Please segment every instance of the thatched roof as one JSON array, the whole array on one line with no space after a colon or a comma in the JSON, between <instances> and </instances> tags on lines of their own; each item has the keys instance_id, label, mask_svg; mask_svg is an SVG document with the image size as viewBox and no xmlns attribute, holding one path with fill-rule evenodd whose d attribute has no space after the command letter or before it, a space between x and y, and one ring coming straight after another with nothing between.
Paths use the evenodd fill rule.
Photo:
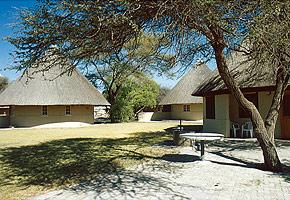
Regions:
<instances>
[{"instance_id":1,"label":"thatched roof","mask_svg":"<svg viewBox=\"0 0 290 200\"><path fill-rule=\"evenodd\" d=\"M231 74L237 82L240 88L245 91L255 91L272 90L275 83L275 78L273 68L270 66L254 66L247 62L247 57L241 53L234 53L229 57L227 59L227 63ZM216 69L211 76L211 77L206 80L198 87L193 91L192 95L197 96L202 96L218 94L229 93L228 90Z\"/></svg>"},{"instance_id":2,"label":"thatched roof","mask_svg":"<svg viewBox=\"0 0 290 200\"><path fill-rule=\"evenodd\" d=\"M160 105L181 104L200 103L204 102L203 101L201 97L197 97L191 96L192 92L193 91L197 88L199 84L211 75L212 71L205 64L201 63L197 64L195 64L182 78L176 85L162 100L159 104Z\"/></svg>"},{"instance_id":3,"label":"thatched roof","mask_svg":"<svg viewBox=\"0 0 290 200\"><path fill-rule=\"evenodd\" d=\"M57 64L47 71L39 72L36 73L36 69L31 69L21 77L20 77L15 81L10 84L0 95L0 106L5 105L110 105L100 92L76 69L74 67L70 72L66 72L64 67L59 64ZM60 76L59 74L64 74Z\"/></svg>"}]
</instances>

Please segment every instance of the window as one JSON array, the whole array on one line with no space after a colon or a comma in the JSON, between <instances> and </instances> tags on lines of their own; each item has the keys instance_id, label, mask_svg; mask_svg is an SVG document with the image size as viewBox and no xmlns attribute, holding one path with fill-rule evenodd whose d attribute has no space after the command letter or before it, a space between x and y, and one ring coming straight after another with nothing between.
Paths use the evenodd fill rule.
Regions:
<instances>
[{"instance_id":1,"label":"window","mask_svg":"<svg viewBox=\"0 0 290 200\"><path fill-rule=\"evenodd\" d=\"M183 111L186 112L190 112L190 105L183 105Z\"/></svg>"},{"instance_id":2,"label":"window","mask_svg":"<svg viewBox=\"0 0 290 200\"><path fill-rule=\"evenodd\" d=\"M289 107L290 103L290 95L286 95L285 94L284 99L283 103L284 101L283 106L283 115L286 116L290 116L290 105Z\"/></svg>"},{"instance_id":3,"label":"window","mask_svg":"<svg viewBox=\"0 0 290 200\"><path fill-rule=\"evenodd\" d=\"M0 116L9 116L9 111L10 113L9 109L11 108L7 107L0 107Z\"/></svg>"},{"instance_id":4,"label":"window","mask_svg":"<svg viewBox=\"0 0 290 200\"><path fill-rule=\"evenodd\" d=\"M171 112L171 105L164 105L162 108L162 112Z\"/></svg>"},{"instance_id":5,"label":"window","mask_svg":"<svg viewBox=\"0 0 290 200\"><path fill-rule=\"evenodd\" d=\"M248 99L250 101L258 108L258 93L252 93L250 94L244 94L247 100ZM239 118L249 118L249 116L247 112L245 111L244 110L244 109L239 106Z\"/></svg>"},{"instance_id":6,"label":"window","mask_svg":"<svg viewBox=\"0 0 290 200\"><path fill-rule=\"evenodd\" d=\"M71 106L65 106L65 115L71 115Z\"/></svg>"},{"instance_id":7,"label":"window","mask_svg":"<svg viewBox=\"0 0 290 200\"><path fill-rule=\"evenodd\" d=\"M42 106L42 114L43 116L47 116L48 114L48 107L46 106Z\"/></svg>"},{"instance_id":8,"label":"window","mask_svg":"<svg viewBox=\"0 0 290 200\"><path fill-rule=\"evenodd\" d=\"M206 118L209 119L215 119L215 96L209 96L211 97L206 97Z\"/></svg>"}]
</instances>

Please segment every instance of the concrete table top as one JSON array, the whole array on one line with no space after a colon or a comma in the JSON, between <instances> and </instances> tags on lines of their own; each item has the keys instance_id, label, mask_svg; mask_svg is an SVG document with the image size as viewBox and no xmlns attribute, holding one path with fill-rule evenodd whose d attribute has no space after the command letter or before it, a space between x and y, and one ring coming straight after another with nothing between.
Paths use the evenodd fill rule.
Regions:
<instances>
[{"instance_id":1,"label":"concrete table top","mask_svg":"<svg viewBox=\"0 0 290 200\"><path fill-rule=\"evenodd\" d=\"M200 141L210 141L219 140L223 139L224 135L223 134L215 133L199 133L193 132L190 132L186 133L180 134L180 137L187 139L195 140Z\"/></svg>"},{"instance_id":2,"label":"concrete table top","mask_svg":"<svg viewBox=\"0 0 290 200\"><path fill-rule=\"evenodd\" d=\"M223 134L215 133L203 133L190 132L181 134L180 133L180 137L183 138L196 141L199 141L201 148L201 154L200 159L203 160L204 158L205 147L204 143L207 141L209 141L222 140L224 136Z\"/></svg>"}]
</instances>

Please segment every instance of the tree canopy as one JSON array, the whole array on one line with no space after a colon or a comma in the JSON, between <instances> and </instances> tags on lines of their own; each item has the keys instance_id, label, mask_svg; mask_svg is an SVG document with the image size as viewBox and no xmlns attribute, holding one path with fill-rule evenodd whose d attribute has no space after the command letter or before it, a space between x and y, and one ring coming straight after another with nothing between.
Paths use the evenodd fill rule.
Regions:
<instances>
[{"instance_id":1,"label":"tree canopy","mask_svg":"<svg viewBox=\"0 0 290 200\"><path fill-rule=\"evenodd\" d=\"M162 75L169 74L169 71L174 63L174 56L163 53L158 51L159 42L161 42L159 37L144 33L138 38L128 41L120 51L112 54L102 54L88 59L84 61L83 70L89 80L98 88L103 90L106 94L107 99L111 105L112 109L110 113L111 121L123 121L114 116L120 114L122 109L121 105L126 105L120 103L119 94L120 93L128 88L128 84L132 82L132 78L140 79L140 76L149 75L149 76L155 73L164 74ZM143 105L147 105L145 101ZM115 106L116 102L119 105ZM123 88L125 84L125 88Z\"/></svg>"},{"instance_id":2,"label":"tree canopy","mask_svg":"<svg viewBox=\"0 0 290 200\"><path fill-rule=\"evenodd\" d=\"M111 112L113 113L112 117L114 122L121 122L135 120L139 112L140 112L145 108L152 108L156 107L157 103L157 99L160 91L159 86L156 82L143 75L136 77L129 77L121 89L116 98L116 102L112 107Z\"/></svg>"}]
</instances>

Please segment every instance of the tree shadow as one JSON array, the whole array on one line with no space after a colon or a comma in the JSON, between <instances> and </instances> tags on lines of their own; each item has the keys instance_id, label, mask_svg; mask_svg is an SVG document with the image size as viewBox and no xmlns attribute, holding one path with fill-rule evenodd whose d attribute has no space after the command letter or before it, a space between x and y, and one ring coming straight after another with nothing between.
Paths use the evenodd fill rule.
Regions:
<instances>
[{"instance_id":1,"label":"tree shadow","mask_svg":"<svg viewBox=\"0 0 290 200\"><path fill-rule=\"evenodd\" d=\"M222 165L227 165L243 167L250 168L255 168L259 169L259 168L261 164L262 163L256 163L252 162L239 158L229 155L227 155L222 152L211 152L211 153L227 159L235 162L233 163L232 163L216 161L211 160L212 163L214 163Z\"/></svg>"},{"instance_id":2,"label":"tree shadow","mask_svg":"<svg viewBox=\"0 0 290 200\"><path fill-rule=\"evenodd\" d=\"M213 143L209 145L211 148L210 153L214 154L232 161L234 161L230 163L226 162L214 161L211 160L211 162L222 165L241 166L239 167L253 168L265 171L266 170L264 164L258 159L250 159L253 161L251 161L247 158L246 158L239 156L239 152L244 151L249 151L253 153L260 151L260 147L257 141L235 140L224 140L226 141L221 141ZM283 172L277 173L273 173L273 175L276 175L284 178L285 181L290 182L290 159L287 158L285 159L286 158L282 159L281 160L283 167ZM287 148L289 149L290 145L290 141L282 140L277 140L275 141L278 151L282 149Z\"/></svg>"},{"instance_id":3,"label":"tree shadow","mask_svg":"<svg viewBox=\"0 0 290 200\"><path fill-rule=\"evenodd\" d=\"M58 140L47 142L36 145L25 146L0 149L0 165L5 170L0 175L0 186L11 184L16 184L19 186L25 186L36 185L46 187L54 187L70 185L93 180L101 176L106 175L124 170L126 166L144 159L158 159L158 153L162 154L161 150L157 148L156 150L147 151L146 148L168 139L168 135L163 132L155 132L153 133L143 133L135 134L135 137L112 139L79 138Z\"/></svg>"},{"instance_id":4,"label":"tree shadow","mask_svg":"<svg viewBox=\"0 0 290 200\"><path fill-rule=\"evenodd\" d=\"M154 174L146 173L146 166L137 165L144 168L137 171L127 169L127 166L132 166L132 164L140 164L140 161L157 161L155 165L150 165L154 170L168 172L174 174L174 167L168 162L175 163L181 163L194 162L200 158L197 156L182 154L175 154L176 147L172 146L170 142L172 135L164 132L155 132L145 133L134 133L131 137L126 138L110 139L80 138L57 140L34 145L17 147L12 147L0 149L0 182L0 186L12 184L23 187L36 186L41 186L44 188L55 188L57 187L77 185L68 189L75 193L84 192L89 190L93 191L97 194L104 192L113 195L104 197L104 199L115 199L113 190L133 198L135 194L144 191L145 198L148 191L152 192L161 190L163 194L182 199L187 197L177 191L172 191L171 186L178 183L168 181L168 177L154 177ZM237 163L236 166L247 167L258 167L247 160L231 155L225 154L226 152L247 150L259 148L255 142L233 141L228 141L209 144L210 152L225 158L231 159ZM290 174L285 172L285 173L276 174L282 177L290 183ZM226 165L229 163L224 163L217 160L215 164ZM194 187L189 185L179 185L176 187ZM160 161L169 161L167 162L159 162Z\"/></svg>"},{"instance_id":5,"label":"tree shadow","mask_svg":"<svg viewBox=\"0 0 290 200\"><path fill-rule=\"evenodd\" d=\"M64 188L64 190L57 190L48 195L50 199L62 197L69 194L71 198L87 197L89 191L93 199L116 199L121 196L127 198L133 198L137 195L145 198L149 195L159 194L168 198L185 199L190 199L187 195L172 189L172 186L193 188L194 186L173 182L169 180L167 176L168 172L172 173L175 167L166 162L158 162L165 159L161 156L165 154L169 155L173 153L170 146L164 149L158 147L164 147L164 141L168 141L171 135L163 132L152 132L150 133L135 133L133 137L113 139L80 138L57 140L43 143L36 145L0 149L0 165L5 169L3 174L0 173L0 187L10 184L15 184L21 187L40 186L44 189L57 188ZM135 167L128 169L126 164L141 160L150 161L150 171L146 173L148 167L142 162L135 162L139 165L130 165ZM165 175L164 177L154 176L154 171L158 172L163 171ZM154 144L163 144L157 146ZM136 170L136 167L142 168ZM150 146L150 150L146 149Z\"/></svg>"},{"instance_id":6,"label":"tree shadow","mask_svg":"<svg viewBox=\"0 0 290 200\"><path fill-rule=\"evenodd\" d=\"M18 147L19 148L7 148L0 151L1 156L0 160L9 171L5 173L2 182L1 180L1 185L9 184L9 182L16 182L23 186L30 185L53 186L59 186L71 183L77 183L88 179L92 179L95 174L101 174L113 171L120 166L114 162L113 157L108 160L108 147L100 147L100 141L91 138L83 139L80 138L76 139L59 140L43 143L38 145ZM17 181L18 177L22 180Z\"/></svg>"},{"instance_id":7,"label":"tree shadow","mask_svg":"<svg viewBox=\"0 0 290 200\"><path fill-rule=\"evenodd\" d=\"M282 177L283 179L284 177L284 180L290 183L290 165L289 164L287 165L284 164L283 167L283 173L282 173L277 174Z\"/></svg>"},{"instance_id":8,"label":"tree shadow","mask_svg":"<svg viewBox=\"0 0 290 200\"><path fill-rule=\"evenodd\" d=\"M280 148L285 148L290 147L290 140L286 140L276 139L275 142L276 146Z\"/></svg>"},{"instance_id":9,"label":"tree shadow","mask_svg":"<svg viewBox=\"0 0 290 200\"><path fill-rule=\"evenodd\" d=\"M226 151L228 152L233 151L237 151L254 150L259 150L260 148L260 147L257 141L241 140L234 140L226 139L223 141L219 141L212 143L211 147L213 147L222 151Z\"/></svg>"},{"instance_id":10,"label":"tree shadow","mask_svg":"<svg viewBox=\"0 0 290 200\"><path fill-rule=\"evenodd\" d=\"M184 154L167 154L163 156L160 159L171 162L178 163L184 163L198 161L200 160L200 157L199 156Z\"/></svg>"},{"instance_id":11,"label":"tree shadow","mask_svg":"<svg viewBox=\"0 0 290 200\"><path fill-rule=\"evenodd\" d=\"M171 181L166 177L158 175L158 177L154 176L154 170L149 173L143 172L147 169L139 169L138 171L130 170L124 170L105 176L101 176L95 180L90 182L84 182L68 189L67 188L65 192L69 191L70 195L78 194L89 191L92 199L119 199L121 196L127 198L137 198L147 199L153 196L156 198L156 194L172 199L191 199L184 194L172 189L172 186L183 187L190 187L194 188L194 186L190 186L185 184L175 183ZM161 169L155 169L156 172ZM60 191L60 195L62 195L62 191Z\"/></svg>"}]
</instances>

